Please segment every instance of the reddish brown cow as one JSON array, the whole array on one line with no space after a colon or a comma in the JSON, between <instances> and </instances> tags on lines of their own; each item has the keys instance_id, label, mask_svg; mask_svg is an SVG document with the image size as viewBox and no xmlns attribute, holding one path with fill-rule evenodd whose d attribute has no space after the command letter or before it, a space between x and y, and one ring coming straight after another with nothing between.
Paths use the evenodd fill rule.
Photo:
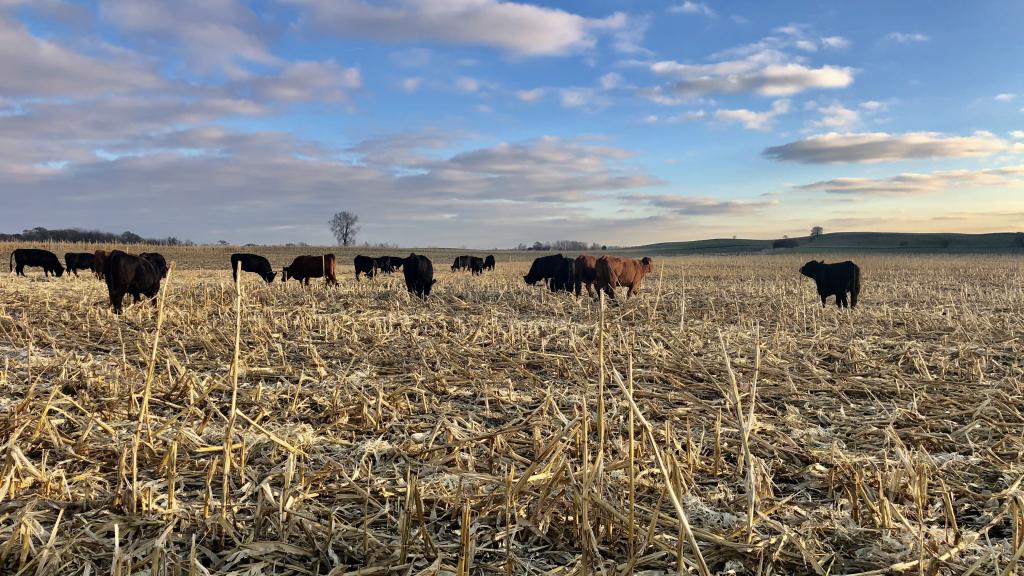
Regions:
<instances>
[{"instance_id":1,"label":"reddish brown cow","mask_svg":"<svg viewBox=\"0 0 1024 576\"><path fill-rule=\"evenodd\" d=\"M602 256L596 263L596 278L595 282L598 291L603 289L611 298L615 299L614 287L618 286L629 287L627 298L639 291L644 276L652 271L652 261L648 256L639 260Z\"/></svg>"},{"instance_id":2,"label":"reddish brown cow","mask_svg":"<svg viewBox=\"0 0 1024 576\"><path fill-rule=\"evenodd\" d=\"M597 260L595 257L587 255L580 255L575 260L575 273L574 286L576 296L580 296L582 286L586 285L589 296L594 297L595 295L593 288L596 278L596 266Z\"/></svg>"},{"instance_id":3,"label":"reddish brown cow","mask_svg":"<svg viewBox=\"0 0 1024 576\"><path fill-rule=\"evenodd\" d=\"M94 254L94 263L95 269L94 271L97 277L102 280L105 279L105 268L106 262L112 252L104 250L96 250Z\"/></svg>"},{"instance_id":4,"label":"reddish brown cow","mask_svg":"<svg viewBox=\"0 0 1024 576\"><path fill-rule=\"evenodd\" d=\"M286 282L289 278L294 278L307 285L310 278L326 277L326 284L338 285L335 273L336 263L334 254L326 254L322 256L299 256L294 259L291 265L283 268L282 281Z\"/></svg>"}]
</instances>

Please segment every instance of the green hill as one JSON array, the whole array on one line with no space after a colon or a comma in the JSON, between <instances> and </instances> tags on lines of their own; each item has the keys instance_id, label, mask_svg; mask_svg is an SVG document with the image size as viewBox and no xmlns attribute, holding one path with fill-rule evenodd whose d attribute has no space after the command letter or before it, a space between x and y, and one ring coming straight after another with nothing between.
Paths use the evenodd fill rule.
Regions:
<instances>
[{"instance_id":1,"label":"green hill","mask_svg":"<svg viewBox=\"0 0 1024 576\"><path fill-rule=\"evenodd\" d=\"M899 233L877 232L826 233L816 237L791 238L798 243L795 248L773 248L774 240L736 239L715 239L681 242L660 243L626 248L621 251L666 256L692 254L723 254L843 251L868 251L924 253L1002 253L1019 252L1024 254L1024 233L963 234L949 233Z\"/></svg>"}]
</instances>

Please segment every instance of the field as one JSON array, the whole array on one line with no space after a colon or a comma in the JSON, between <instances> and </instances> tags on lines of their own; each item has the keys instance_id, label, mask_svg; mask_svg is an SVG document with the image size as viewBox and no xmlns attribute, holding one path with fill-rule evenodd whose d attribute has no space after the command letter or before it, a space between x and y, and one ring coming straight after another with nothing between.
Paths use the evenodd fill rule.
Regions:
<instances>
[{"instance_id":1,"label":"field","mask_svg":"<svg viewBox=\"0 0 1024 576\"><path fill-rule=\"evenodd\" d=\"M340 288L264 282L250 274L242 278L239 298L227 267L228 247L161 250L175 263L157 305L135 304L119 318L110 313L104 285L92 278L0 277L0 572L14 574L665 574L1013 574L1024 551L1024 388L1024 267L1019 257L828 254L829 261L853 257L862 267L864 288L858 310L822 309L810 281L795 273L808 254L658 258L638 298L604 304L524 285L528 254L498 254L498 271L478 277L448 272L452 251L432 251L438 284L427 302L408 297L399 275L355 283L350 252L338 250ZM278 267L297 253L320 253L313 248L259 249Z\"/></svg>"}]
</instances>

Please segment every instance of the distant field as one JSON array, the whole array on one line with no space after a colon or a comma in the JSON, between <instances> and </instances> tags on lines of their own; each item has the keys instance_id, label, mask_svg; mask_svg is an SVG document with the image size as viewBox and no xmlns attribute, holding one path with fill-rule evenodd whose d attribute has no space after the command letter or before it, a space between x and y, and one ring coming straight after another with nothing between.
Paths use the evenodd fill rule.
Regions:
<instances>
[{"instance_id":1,"label":"distant field","mask_svg":"<svg viewBox=\"0 0 1024 576\"><path fill-rule=\"evenodd\" d=\"M933 233L890 233L865 232L861 233L840 233L824 234L815 238L808 237L792 238L800 244L795 248L773 250L773 240L721 239L663 243L629 248L630 252L671 255L722 253L726 254L780 251L804 253L825 252L873 252L954 254L959 253L1015 253L1024 255L1024 237L1014 233L973 234Z\"/></svg>"},{"instance_id":2,"label":"distant field","mask_svg":"<svg viewBox=\"0 0 1024 576\"><path fill-rule=\"evenodd\" d=\"M149 302L128 306L122 318L110 313L104 284L92 278L0 277L0 573L90 574L562 574L699 573L702 560L711 574L1001 573L1024 542L1024 413L1024 268L1016 255L890 255L829 251L828 259L856 259L865 274L859 309L821 308L812 283L795 272L808 254L664 257L652 249L656 266L637 299L606 305L526 286L521 279L535 253L498 253L498 271L478 277L447 271L458 250L416 250L434 258L438 284L427 302L408 297L399 274L356 283L350 272L354 253L407 255L409 250L246 248L269 256L277 269L296 255L331 250L339 256L341 286L274 284L244 274L239 300L227 266L232 247L160 248L176 265L164 287L163 319Z\"/></svg>"}]
</instances>

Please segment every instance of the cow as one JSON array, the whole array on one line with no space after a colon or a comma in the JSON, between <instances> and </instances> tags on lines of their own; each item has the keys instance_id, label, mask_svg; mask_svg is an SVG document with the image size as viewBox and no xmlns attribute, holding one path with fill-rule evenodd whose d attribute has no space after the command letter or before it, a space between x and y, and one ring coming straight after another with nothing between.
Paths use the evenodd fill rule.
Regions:
<instances>
[{"instance_id":1,"label":"cow","mask_svg":"<svg viewBox=\"0 0 1024 576\"><path fill-rule=\"evenodd\" d=\"M159 291L162 273L154 259L131 255L119 250L114 250L106 260L104 272L111 305L115 314L120 314L123 309L123 299L126 294L131 294L135 303L140 302L140 295L144 295L152 300L156 304L155 298Z\"/></svg>"},{"instance_id":2,"label":"cow","mask_svg":"<svg viewBox=\"0 0 1024 576\"><path fill-rule=\"evenodd\" d=\"M334 254L326 254L321 256L315 256L305 255L296 257L290 265L282 268L282 281L286 283L289 278L294 278L308 286L310 278L324 277L327 285L339 285L335 275L336 263Z\"/></svg>"},{"instance_id":3,"label":"cow","mask_svg":"<svg viewBox=\"0 0 1024 576\"><path fill-rule=\"evenodd\" d=\"M860 268L851 261L827 264L822 261L811 260L804 264L799 273L814 280L822 303L822 308L826 306L826 301L829 296L835 296L837 307L856 307L861 286L860 279ZM847 301L847 291L850 295Z\"/></svg>"},{"instance_id":4,"label":"cow","mask_svg":"<svg viewBox=\"0 0 1024 576\"><path fill-rule=\"evenodd\" d=\"M534 260L527 275L523 277L524 281L529 285L534 285L542 280L547 281L556 276L564 268L563 257L561 254L555 254L538 258Z\"/></svg>"},{"instance_id":5,"label":"cow","mask_svg":"<svg viewBox=\"0 0 1024 576\"><path fill-rule=\"evenodd\" d=\"M469 264L468 268L473 275L478 275L482 274L484 261L481 257L471 256L469 259Z\"/></svg>"},{"instance_id":6,"label":"cow","mask_svg":"<svg viewBox=\"0 0 1024 576\"><path fill-rule=\"evenodd\" d=\"M62 277L64 270L57 256L53 253L49 251L40 249L16 249L11 253L10 260L10 271L15 271L17 275L25 276L24 269L26 266L33 267L42 267L44 271L44 278L52 274L57 277Z\"/></svg>"},{"instance_id":7,"label":"cow","mask_svg":"<svg viewBox=\"0 0 1024 576\"><path fill-rule=\"evenodd\" d=\"M464 268L468 270L470 269L471 261L471 257L466 255L462 255L455 258L455 259L450 270L454 272Z\"/></svg>"},{"instance_id":8,"label":"cow","mask_svg":"<svg viewBox=\"0 0 1024 576\"><path fill-rule=\"evenodd\" d=\"M93 253L78 253L70 252L65 254L65 261L68 274L74 273L75 276L78 277L78 270L84 270L95 271L95 257Z\"/></svg>"},{"instance_id":9,"label":"cow","mask_svg":"<svg viewBox=\"0 0 1024 576\"><path fill-rule=\"evenodd\" d=\"M161 254L153 252L151 253L150 252L139 253L139 257L147 260L151 262L160 274L162 278L166 278L169 268L165 259Z\"/></svg>"},{"instance_id":10,"label":"cow","mask_svg":"<svg viewBox=\"0 0 1024 576\"><path fill-rule=\"evenodd\" d=\"M567 292L572 292L576 282L576 264L574 260L570 258L562 257L554 263L553 275L548 282L549 288L552 292L564 291Z\"/></svg>"},{"instance_id":11,"label":"cow","mask_svg":"<svg viewBox=\"0 0 1024 576\"><path fill-rule=\"evenodd\" d=\"M402 260L394 257L386 256L382 256L374 259L374 265L375 271L385 274L392 274L401 264ZM398 260L398 265L395 264L395 260Z\"/></svg>"},{"instance_id":12,"label":"cow","mask_svg":"<svg viewBox=\"0 0 1024 576\"><path fill-rule=\"evenodd\" d=\"M596 281L596 266L597 260L595 257L587 255L580 255L575 260L575 267L574 290L577 297L581 295L582 286L585 285L589 296L595 297L593 286Z\"/></svg>"},{"instance_id":13,"label":"cow","mask_svg":"<svg viewBox=\"0 0 1024 576\"><path fill-rule=\"evenodd\" d=\"M493 271L495 268L495 259L493 255L488 255L484 260L483 269Z\"/></svg>"},{"instance_id":14,"label":"cow","mask_svg":"<svg viewBox=\"0 0 1024 576\"><path fill-rule=\"evenodd\" d=\"M437 281L433 279L433 268L431 260L427 257L413 253L403 261L403 273L408 291L424 299L430 294L432 286Z\"/></svg>"},{"instance_id":15,"label":"cow","mask_svg":"<svg viewBox=\"0 0 1024 576\"><path fill-rule=\"evenodd\" d=\"M110 251L102 250L96 250L94 254L94 259L95 273L98 279L102 280L105 279L105 263L110 254Z\"/></svg>"},{"instance_id":16,"label":"cow","mask_svg":"<svg viewBox=\"0 0 1024 576\"><path fill-rule=\"evenodd\" d=\"M368 256L358 255L354 258L355 277L358 282L359 276L362 272L367 278L373 278L375 271L375 262L374 258Z\"/></svg>"},{"instance_id":17,"label":"cow","mask_svg":"<svg viewBox=\"0 0 1024 576\"><path fill-rule=\"evenodd\" d=\"M233 253L230 258L233 280L237 281L238 268L240 262L242 271L256 273L268 284L272 283L276 275L268 259L259 255L248 253Z\"/></svg>"},{"instance_id":18,"label":"cow","mask_svg":"<svg viewBox=\"0 0 1024 576\"><path fill-rule=\"evenodd\" d=\"M639 291L644 275L652 271L652 261L648 256L638 260L606 256L603 256L597 260L595 268L596 273L595 282L598 292L603 289L611 299L615 298L614 288L617 286L628 287L627 297L631 297L635 293Z\"/></svg>"}]
</instances>

